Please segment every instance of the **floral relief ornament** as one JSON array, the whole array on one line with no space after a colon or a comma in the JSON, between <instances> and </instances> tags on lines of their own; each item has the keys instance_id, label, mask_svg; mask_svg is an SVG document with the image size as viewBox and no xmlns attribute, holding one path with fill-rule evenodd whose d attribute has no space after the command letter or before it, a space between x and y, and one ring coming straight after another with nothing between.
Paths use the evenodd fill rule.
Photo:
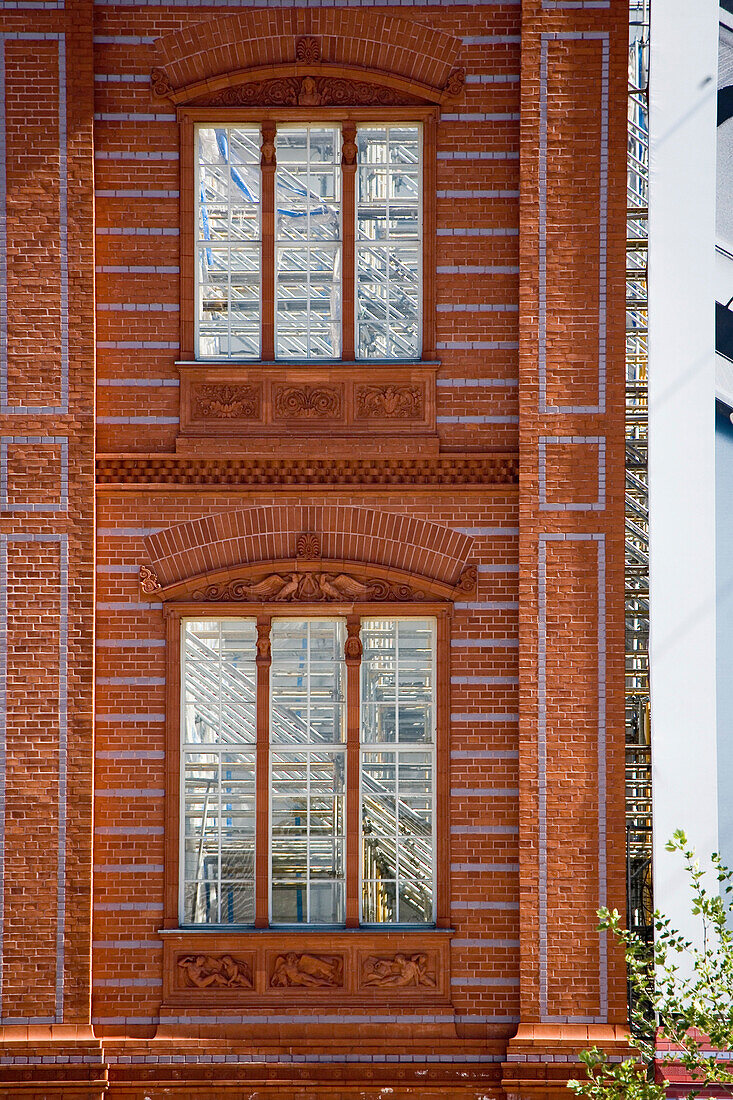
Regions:
<instances>
[{"instance_id":1,"label":"floral relief ornament","mask_svg":"<svg viewBox=\"0 0 733 1100\"><path fill-rule=\"evenodd\" d=\"M320 557L321 552L319 536L315 534L306 532L299 535L296 541L296 557L301 558L314 559Z\"/></svg>"},{"instance_id":2,"label":"floral relief ornament","mask_svg":"<svg viewBox=\"0 0 733 1100\"><path fill-rule=\"evenodd\" d=\"M371 385L358 387L356 391L357 415L361 418L374 418L378 417L389 418L418 419L423 416L423 387L411 385L397 385L377 386Z\"/></svg>"},{"instance_id":3,"label":"floral relief ornament","mask_svg":"<svg viewBox=\"0 0 733 1100\"><path fill-rule=\"evenodd\" d=\"M198 418L257 419L260 414L260 388L252 385L204 385L193 388L193 415Z\"/></svg>"},{"instance_id":4,"label":"floral relief ornament","mask_svg":"<svg viewBox=\"0 0 733 1100\"><path fill-rule=\"evenodd\" d=\"M316 64L321 61L321 53L320 40L312 36L306 36L298 39L296 43L296 59L299 64L311 65Z\"/></svg>"}]
</instances>

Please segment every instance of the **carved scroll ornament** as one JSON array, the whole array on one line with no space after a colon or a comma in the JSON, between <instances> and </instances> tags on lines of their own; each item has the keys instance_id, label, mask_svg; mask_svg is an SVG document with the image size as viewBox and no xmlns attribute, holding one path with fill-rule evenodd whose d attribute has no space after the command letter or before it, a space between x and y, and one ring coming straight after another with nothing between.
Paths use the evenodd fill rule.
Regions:
<instances>
[{"instance_id":1,"label":"carved scroll ornament","mask_svg":"<svg viewBox=\"0 0 733 1100\"><path fill-rule=\"evenodd\" d=\"M160 591L162 587L154 570L147 566L141 565L139 571L139 579L142 592L146 595L152 595Z\"/></svg>"},{"instance_id":2,"label":"carved scroll ornament","mask_svg":"<svg viewBox=\"0 0 733 1100\"><path fill-rule=\"evenodd\" d=\"M339 956L326 956L303 953L289 952L276 957L270 980L270 986L276 988L280 987L335 988L343 985L343 959Z\"/></svg>"},{"instance_id":3,"label":"carved scroll ornament","mask_svg":"<svg viewBox=\"0 0 733 1100\"><path fill-rule=\"evenodd\" d=\"M363 581L348 575L316 572L298 573L293 572L285 574L274 573L258 581L237 580L208 585L193 592L192 599L204 601L288 602L379 601L420 601L426 598L424 593L406 584L392 583L376 578Z\"/></svg>"},{"instance_id":4,"label":"carved scroll ornament","mask_svg":"<svg viewBox=\"0 0 733 1100\"><path fill-rule=\"evenodd\" d=\"M253 989L251 968L248 963L229 954L217 956L200 954L202 955L188 955L178 959L178 964L184 982L188 987L203 990L238 989Z\"/></svg>"},{"instance_id":5,"label":"carved scroll ornament","mask_svg":"<svg viewBox=\"0 0 733 1100\"><path fill-rule=\"evenodd\" d=\"M422 953L410 954L398 953L391 957L370 956L364 961L362 976L363 985L381 988L413 988L418 987L436 989L435 975L428 971L428 956Z\"/></svg>"},{"instance_id":6,"label":"carved scroll ornament","mask_svg":"<svg viewBox=\"0 0 733 1100\"><path fill-rule=\"evenodd\" d=\"M291 418L331 419L341 414L342 393L340 388L324 386L318 387L305 386L283 386L275 389L274 404L276 415L281 418Z\"/></svg>"},{"instance_id":7,"label":"carved scroll ornament","mask_svg":"<svg viewBox=\"0 0 733 1100\"><path fill-rule=\"evenodd\" d=\"M455 587L458 592L464 594L470 594L475 592L478 580L478 572L475 566L468 566L463 571Z\"/></svg>"},{"instance_id":8,"label":"carved scroll ornament","mask_svg":"<svg viewBox=\"0 0 733 1100\"><path fill-rule=\"evenodd\" d=\"M355 387L357 413L359 419L383 418L421 419L423 415L423 390L421 386L409 385L389 385L385 386L368 385Z\"/></svg>"},{"instance_id":9,"label":"carved scroll ornament","mask_svg":"<svg viewBox=\"0 0 733 1100\"><path fill-rule=\"evenodd\" d=\"M452 71L449 76L445 86L445 91L448 96L452 98L460 96L463 92L466 80L466 71L463 67Z\"/></svg>"},{"instance_id":10,"label":"carved scroll ornament","mask_svg":"<svg viewBox=\"0 0 733 1100\"><path fill-rule=\"evenodd\" d=\"M152 68L151 77L152 88L155 95L160 98L166 98L170 96L174 90L167 74L163 68Z\"/></svg>"}]
</instances>

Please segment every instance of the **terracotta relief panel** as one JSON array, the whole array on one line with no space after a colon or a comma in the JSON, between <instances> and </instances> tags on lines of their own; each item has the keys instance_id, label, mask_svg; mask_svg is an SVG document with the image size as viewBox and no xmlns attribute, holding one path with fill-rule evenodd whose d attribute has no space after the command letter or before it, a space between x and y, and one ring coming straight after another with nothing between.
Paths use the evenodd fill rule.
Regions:
<instances>
[{"instance_id":1,"label":"terracotta relief panel","mask_svg":"<svg viewBox=\"0 0 733 1100\"><path fill-rule=\"evenodd\" d=\"M410 932L384 931L347 932L279 931L175 931L164 935L164 1007L195 1006L216 1011L223 1005L247 1005L248 1010L272 1012L279 1003L294 1004L362 1004L450 1004L450 932L433 929Z\"/></svg>"},{"instance_id":2,"label":"terracotta relief panel","mask_svg":"<svg viewBox=\"0 0 733 1100\"><path fill-rule=\"evenodd\" d=\"M273 956L269 970L269 985L270 989L281 988L302 988L306 989L341 988L344 983L344 959L342 955L327 955L291 951Z\"/></svg>"},{"instance_id":3,"label":"terracotta relief panel","mask_svg":"<svg viewBox=\"0 0 733 1100\"><path fill-rule=\"evenodd\" d=\"M312 438L320 432L328 438L403 434L409 425L418 439L437 438L435 426L435 367L333 367L326 371L294 367L205 366L181 366L181 394L180 441L202 439L213 436L238 442L277 437L280 432L288 439L302 434Z\"/></svg>"},{"instance_id":4,"label":"terracotta relief panel","mask_svg":"<svg viewBox=\"0 0 733 1100\"><path fill-rule=\"evenodd\" d=\"M239 989L251 990L253 986L253 972L252 955L245 958L230 955L190 954L177 957L178 983L181 988L213 991Z\"/></svg>"}]
</instances>

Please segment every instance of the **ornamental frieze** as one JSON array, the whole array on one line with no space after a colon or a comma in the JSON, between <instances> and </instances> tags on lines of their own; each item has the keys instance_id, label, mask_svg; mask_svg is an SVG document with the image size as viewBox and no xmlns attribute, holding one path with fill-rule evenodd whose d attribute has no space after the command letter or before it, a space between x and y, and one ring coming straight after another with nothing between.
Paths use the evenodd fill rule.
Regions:
<instances>
[{"instance_id":1,"label":"ornamental frieze","mask_svg":"<svg viewBox=\"0 0 733 1100\"><path fill-rule=\"evenodd\" d=\"M298 107L333 106L387 106L416 104L420 102L417 97L366 81L354 81L337 77L320 77L308 75L301 77L284 77L261 81L251 81L226 88L212 95L201 96L191 104L197 106L283 106ZM154 89L165 86L158 70Z\"/></svg>"},{"instance_id":2,"label":"ornamental frieze","mask_svg":"<svg viewBox=\"0 0 733 1100\"><path fill-rule=\"evenodd\" d=\"M433 928L424 930L402 930L393 936L389 930L333 930L325 940L322 933L299 929L297 933L279 929L192 932L183 928L166 934L163 941L163 1003L172 1006L217 1010L223 1005L269 1005L274 1012L279 1004L331 1003L337 1011L343 1004L368 1006L411 1003L450 1007L450 931Z\"/></svg>"},{"instance_id":3,"label":"ornamental frieze","mask_svg":"<svg viewBox=\"0 0 733 1100\"><path fill-rule=\"evenodd\" d=\"M379 578L374 578L363 581L343 573L338 575L318 572L292 573L274 573L258 581L238 580L207 585L194 591L191 599L209 602L233 601L238 602L342 602L347 601L378 602L391 600L398 601L419 601L427 598L425 593L407 584L391 583Z\"/></svg>"}]
</instances>

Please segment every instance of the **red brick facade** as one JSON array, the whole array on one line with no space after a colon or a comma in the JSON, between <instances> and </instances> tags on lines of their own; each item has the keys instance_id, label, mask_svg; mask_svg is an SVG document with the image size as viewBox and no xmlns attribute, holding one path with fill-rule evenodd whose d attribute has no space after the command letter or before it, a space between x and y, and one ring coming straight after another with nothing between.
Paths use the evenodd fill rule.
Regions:
<instances>
[{"instance_id":1,"label":"red brick facade","mask_svg":"<svg viewBox=\"0 0 733 1100\"><path fill-rule=\"evenodd\" d=\"M73 0L0 3L3 94L0 301L0 614L1 771L0 814L0 1096L143 1099L225 1097L559 1100L584 1044L622 1049L625 1018L624 962L594 929L597 905L623 906L623 499L626 5L615 0L492 0L382 7L355 0L299 7ZM204 997L176 986L175 948L192 944L169 917L177 794L172 788L170 733L179 719L170 609L200 586L298 562L301 534L318 534L318 560L421 590L444 621L444 792L440 809L438 927L420 932L337 932L328 941L349 972L345 984L310 997L271 986L268 951L299 943L312 951L320 932L195 933L207 951L232 951L253 960L254 989ZM435 149L434 195L426 195L425 363L373 368L380 387L401 386L410 403L360 417L358 391L370 366L193 365L191 130L194 113L243 80L314 79L377 82L399 103L418 104ZM427 952L436 973L434 989L390 994L358 985L359 953L373 946ZM277 386L330 391L330 420L278 418ZM241 412L205 415L195 387L222 387ZM317 60L295 57L304 36L318 42Z\"/></svg>"}]
</instances>

